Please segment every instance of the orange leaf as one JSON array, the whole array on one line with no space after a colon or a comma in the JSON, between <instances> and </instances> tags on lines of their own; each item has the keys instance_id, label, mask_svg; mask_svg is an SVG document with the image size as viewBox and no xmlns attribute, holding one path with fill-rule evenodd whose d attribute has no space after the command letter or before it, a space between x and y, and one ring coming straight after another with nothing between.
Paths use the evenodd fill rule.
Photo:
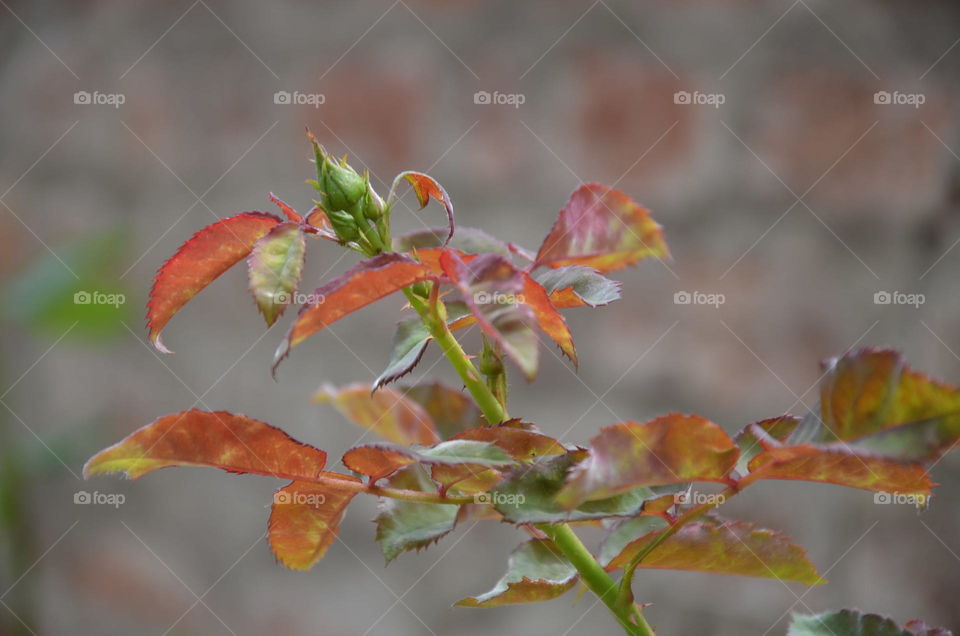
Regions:
<instances>
[{"instance_id":1,"label":"orange leaf","mask_svg":"<svg viewBox=\"0 0 960 636\"><path fill-rule=\"evenodd\" d=\"M329 385L323 385L314 397L314 401L320 403L328 401L348 419L361 427L369 430L389 440L405 446L413 444L432 445L440 441L433 420L425 408L399 391L388 387L382 388L373 393L370 384L358 383L337 389Z\"/></svg>"},{"instance_id":2,"label":"orange leaf","mask_svg":"<svg viewBox=\"0 0 960 636\"><path fill-rule=\"evenodd\" d=\"M322 472L326 461L326 452L295 440L278 428L257 420L223 411L211 412L193 409L162 417L133 433L120 442L102 451L89 460L84 467L85 477L122 471L132 480L157 469L174 466L209 466L235 473L251 473L297 480L313 480Z\"/></svg>"},{"instance_id":3,"label":"orange leaf","mask_svg":"<svg viewBox=\"0 0 960 636\"><path fill-rule=\"evenodd\" d=\"M248 255L257 241L281 221L275 215L259 212L245 212L209 225L192 236L157 272L148 302L147 323L150 341L160 352L171 353L161 341L161 331L170 319L194 296L233 265Z\"/></svg>"},{"instance_id":4,"label":"orange leaf","mask_svg":"<svg viewBox=\"0 0 960 636\"><path fill-rule=\"evenodd\" d=\"M287 217L291 221L295 223L300 223L302 219L301 215L290 206L278 198L275 194L271 192L268 197L273 203L277 205L280 209Z\"/></svg>"},{"instance_id":5,"label":"orange leaf","mask_svg":"<svg viewBox=\"0 0 960 636\"><path fill-rule=\"evenodd\" d=\"M542 456L564 454L566 450L559 441L538 432L520 427L519 420L513 419L496 426L475 428L456 435L453 439L463 439L489 442L501 448L517 459L532 459Z\"/></svg>"},{"instance_id":6,"label":"orange leaf","mask_svg":"<svg viewBox=\"0 0 960 636\"><path fill-rule=\"evenodd\" d=\"M592 439L588 457L571 471L566 486L557 494L557 502L572 509L584 501L609 497L636 487L661 485L691 481L724 481L737 462L738 450L735 444L719 426L701 417L672 414L642 424L627 422L605 427Z\"/></svg>"},{"instance_id":7,"label":"orange leaf","mask_svg":"<svg viewBox=\"0 0 960 636\"><path fill-rule=\"evenodd\" d=\"M650 212L622 192L596 183L587 183L575 190L560 213L554 225L539 249L536 259L536 266L558 267L568 265L587 265L604 273L625 267L647 257L666 258L669 254L662 235L662 229L650 216Z\"/></svg>"},{"instance_id":8,"label":"orange leaf","mask_svg":"<svg viewBox=\"0 0 960 636\"><path fill-rule=\"evenodd\" d=\"M432 197L444 206L448 220L448 233L444 245L448 242L453 235L455 226L452 202L444 189L435 179L423 173L412 171L408 171L398 174L391 188L391 192L388 198L388 205L392 204L392 200L400 178L406 179L411 185L417 197L421 209L425 207Z\"/></svg>"},{"instance_id":9,"label":"orange leaf","mask_svg":"<svg viewBox=\"0 0 960 636\"><path fill-rule=\"evenodd\" d=\"M751 460L749 466L751 476L758 479L777 479L822 482L875 491L929 495L934 484L923 466L858 452L842 445L818 446L803 444L768 449Z\"/></svg>"},{"instance_id":10,"label":"orange leaf","mask_svg":"<svg viewBox=\"0 0 960 636\"><path fill-rule=\"evenodd\" d=\"M338 534L340 522L347 506L357 492L354 488L339 488L328 481L322 484L294 481L275 492L268 527L268 538L271 548L279 562L286 567L297 570L308 570L323 556ZM332 473L323 473L324 477L356 484L360 481L354 477Z\"/></svg>"},{"instance_id":11,"label":"orange leaf","mask_svg":"<svg viewBox=\"0 0 960 636\"><path fill-rule=\"evenodd\" d=\"M428 279L432 275L428 267L400 254L385 253L360 263L332 281L316 289L312 296L315 302L303 306L284 340L278 348L274 357L273 372L275 373L280 362L288 355L290 350L312 335L348 314L386 296L417 282Z\"/></svg>"},{"instance_id":12,"label":"orange leaf","mask_svg":"<svg viewBox=\"0 0 960 636\"><path fill-rule=\"evenodd\" d=\"M522 302L533 310L534 316L540 329L554 340L563 352L573 363L576 368L578 361L572 337L564 318L553 305L545 289L525 272L521 272L524 280Z\"/></svg>"}]
</instances>

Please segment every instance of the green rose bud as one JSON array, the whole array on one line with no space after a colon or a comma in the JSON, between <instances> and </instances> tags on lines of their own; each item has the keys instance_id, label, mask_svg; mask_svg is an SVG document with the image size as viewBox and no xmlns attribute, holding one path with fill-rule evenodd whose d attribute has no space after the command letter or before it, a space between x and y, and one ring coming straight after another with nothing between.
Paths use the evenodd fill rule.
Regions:
<instances>
[{"instance_id":1,"label":"green rose bud","mask_svg":"<svg viewBox=\"0 0 960 636\"><path fill-rule=\"evenodd\" d=\"M328 212L343 210L349 210L365 196L369 187L367 179L358 174L345 160L338 161L323 150L315 140L311 140L314 148L318 178L315 185L321 196L321 206Z\"/></svg>"},{"instance_id":2,"label":"green rose bud","mask_svg":"<svg viewBox=\"0 0 960 636\"><path fill-rule=\"evenodd\" d=\"M330 224L339 239L344 242L356 241L359 236L359 232L355 220L352 215L345 211L335 210L326 213Z\"/></svg>"}]
</instances>

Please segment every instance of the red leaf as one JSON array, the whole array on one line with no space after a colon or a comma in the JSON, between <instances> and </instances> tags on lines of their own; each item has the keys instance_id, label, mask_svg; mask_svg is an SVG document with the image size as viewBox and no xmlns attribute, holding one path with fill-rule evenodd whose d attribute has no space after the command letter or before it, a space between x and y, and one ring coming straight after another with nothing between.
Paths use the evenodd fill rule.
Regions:
<instances>
[{"instance_id":1,"label":"red leaf","mask_svg":"<svg viewBox=\"0 0 960 636\"><path fill-rule=\"evenodd\" d=\"M453 235L455 226L452 202L443 187L433 178L423 173L411 171L398 174L391 189L391 195L395 192L398 181L402 178L406 179L411 185L417 197L421 209L425 208L431 197L443 205L447 214L449 230L444 245L448 242ZM388 205L392 204L392 196L388 200Z\"/></svg>"},{"instance_id":2,"label":"red leaf","mask_svg":"<svg viewBox=\"0 0 960 636\"><path fill-rule=\"evenodd\" d=\"M650 212L622 192L597 183L587 183L575 190L562 210L550 232L539 249L536 259L536 266L558 267L568 265L586 265L603 272L616 270L650 256L665 258L669 255L660 227L650 216Z\"/></svg>"},{"instance_id":3,"label":"red leaf","mask_svg":"<svg viewBox=\"0 0 960 636\"><path fill-rule=\"evenodd\" d=\"M588 457L571 471L566 485L557 496L557 502L572 509L584 501L608 497L639 486L650 486L695 481L725 481L737 461L738 450L735 444L719 426L701 417L672 414L642 424L628 422L606 427L592 439Z\"/></svg>"},{"instance_id":4,"label":"red leaf","mask_svg":"<svg viewBox=\"0 0 960 636\"><path fill-rule=\"evenodd\" d=\"M534 321L534 313L528 306L521 304L524 280L520 272L502 257L494 254L480 255L466 262L452 250L444 250L439 257L440 266L451 281L460 291L466 304L484 332L499 343L508 357L516 363L529 381L536 376L539 355L537 337L530 326Z\"/></svg>"},{"instance_id":5,"label":"red leaf","mask_svg":"<svg viewBox=\"0 0 960 636\"><path fill-rule=\"evenodd\" d=\"M360 263L329 283L316 289L313 295L315 303L303 306L284 340L275 352L273 370L275 374L280 362L288 355L290 350L312 335L346 315L386 296L417 282L430 278L432 274L428 267L400 254L385 253Z\"/></svg>"},{"instance_id":6,"label":"red leaf","mask_svg":"<svg viewBox=\"0 0 960 636\"><path fill-rule=\"evenodd\" d=\"M281 221L275 215L259 212L244 212L209 225L198 232L182 246L157 272L148 302L147 323L150 341L160 352L171 353L161 342L161 331L174 314L200 291L233 265L248 255L257 241Z\"/></svg>"},{"instance_id":7,"label":"red leaf","mask_svg":"<svg viewBox=\"0 0 960 636\"><path fill-rule=\"evenodd\" d=\"M268 525L268 538L271 548L279 562L286 567L296 570L308 570L322 557L337 536L344 511L356 493L356 489L342 489L329 482L322 484L295 481L276 491ZM323 477L357 484L360 480L353 477L332 473L324 473Z\"/></svg>"},{"instance_id":8,"label":"red leaf","mask_svg":"<svg viewBox=\"0 0 960 636\"><path fill-rule=\"evenodd\" d=\"M84 476L121 472L134 479L160 468L185 465L217 467L232 473L250 473L296 480L312 480L322 473L326 460L326 452L295 440L278 428L257 420L223 411L211 412L193 409L162 417L130 435L120 442L102 451L89 460L84 467Z\"/></svg>"},{"instance_id":9,"label":"red leaf","mask_svg":"<svg viewBox=\"0 0 960 636\"><path fill-rule=\"evenodd\" d=\"M278 198L272 191L268 196L271 201L276 204L287 217L291 221L299 224L302 220L302 216L290 206Z\"/></svg>"}]
</instances>

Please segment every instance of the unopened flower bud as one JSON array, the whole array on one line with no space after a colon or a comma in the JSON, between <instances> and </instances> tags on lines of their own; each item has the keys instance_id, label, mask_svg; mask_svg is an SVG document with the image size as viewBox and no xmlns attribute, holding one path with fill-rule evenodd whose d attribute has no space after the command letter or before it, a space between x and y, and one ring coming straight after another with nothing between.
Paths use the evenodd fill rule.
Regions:
<instances>
[{"instance_id":1,"label":"unopened flower bud","mask_svg":"<svg viewBox=\"0 0 960 636\"><path fill-rule=\"evenodd\" d=\"M367 192L368 186L367 180L359 174L344 160L339 161L327 154L324 150L315 140L311 140L313 144L316 161L318 178L315 186L320 194L322 207L328 212L344 210L349 210L362 199Z\"/></svg>"}]
</instances>

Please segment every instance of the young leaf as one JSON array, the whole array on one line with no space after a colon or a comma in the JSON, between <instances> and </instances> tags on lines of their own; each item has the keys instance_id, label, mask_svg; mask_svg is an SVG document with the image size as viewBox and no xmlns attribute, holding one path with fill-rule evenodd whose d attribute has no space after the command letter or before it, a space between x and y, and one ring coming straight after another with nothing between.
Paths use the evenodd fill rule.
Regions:
<instances>
[{"instance_id":1,"label":"young leaf","mask_svg":"<svg viewBox=\"0 0 960 636\"><path fill-rule=\"evenodd\" d=\"M522 303L532 309L539 328L555 341L565 355L577 366L578 362L571 333L563 317L553 305L545 289L528 274L523 272L523 282Z\"/></svg>"},{"instance_id":2,"label":"young leaf","mask_svg":"<svg viewBox=\"0 0 960 636\"><path fill-rule=\"evenodd\" d=\"M292 301L292 294L296 289L302 273L306 246L304 234L297 223L287 222L276 226L256 243L248 260L250 289L261 312L268 326L272 325Z\"/></svg>"},{"instance_id":3,"label":"young leaf","mask_svg":"<svg viewBox=\"0 0 960 636\"><path fill-rule=\"evenodd\" d=\"M439 263L445 273L461 292L467 305L483 331L491 338L499 342L503 349L530 381L535 377L539 358L537 337L531 327L535 320L533 311L522 303L524 280L520 272L502 257L494 254L480 255L466 263L453 251L444 250L439 256Z\"/></svg>"},{"instance_id":4,"label":"young leaf","mask_svg":"<svg viewBox=\"0 0 960 636\"><path fill-rule=\"evenodd\" d=\"M379 388L402 377L413 370L420 361L432 337L421 319L417 317L399 322L395 333L391 358L387 367L374 382L375 388ZM463 303L446 303L448 325L453 329L457 327L453 326L462 318L469 315L469 311Z\"/></svg>"},{"instance_id":5,"label":"young leaf","mask_svg":"<svg viewBox=\"0 0 960 636\"><path fill-rule=\"evenodd\" d=\"M405 551L424 548L435 542L453 530L457 522L458 506L452 505L414 502L392 499L384 499L381 503L380 513L376 519L377 529L376 538L381 544L381 550L388 563ZM428 492L436 492L436 485L420 466L412 465L395 474L389 481L390 487Z\"/></svg>"},{"instance_id":6,"label":"young leaf","mask_svg":"<svg viewBox=\"0 0 960 636\"><path fill-rule=\"evenodd\" d=\"M389 440L405 446L416 444L430 446L440 441L432 419L422 406L393 389L385 388L372 393L370 384L358 383L337 389L329 385L323 385L314 396L314 401L318 403L330 402L348 420Z\"/></svg>"},{"instance_id":7,"label":"young leaf","mask_svg":"<svg viewBox=\"0 0 960 636\"><path fill-rule=\"evenodd\" d=\"M640 568L657 569L686 570L777 579L815 585L825 582L808 559L802 548L792 543L783 534L757 527L754 523L709 519L689 523L649 553L640 564ZM609 563L609 568L623 568L663 530L656 530L639 536L628 543Z\"/></svg>"},{"instance_id":8,"label":"young leaf","mask_svg":"<svg viewBox=\"0 0 960 636\"><path fill-rule=\"evenodd\" d=\"M665 258L670 254L663 240L662 229L650 216L650 212L622 192L596 183L587 183L576 189L560 213L554 225L540 247L536 259L536 266L558 267L568 265L583 265L592 267L602 272L617 270L647 257Z\"/></svg>"},{"instance_id":9,"label":"young leaf","mask_svg":"<svg viewBox=\"0 0 960 636\"><path fill-rule=\"evenodd\" d=\"M737 472L744 476L749 472L748 465L751 460L764 451L766 447L771 445L770 439L783 444L793 432L801 420L791 415L783 415L777 417L765 419L745 427L735 435L734 440L740 450L737 466Z\"/></svg>"},{"instance_id":10,"label":"young leaf","mask_svg":"<svg viewBox=\"0 0 960 636\"><path fill-rule=\"evenodd\" d=\"M453 237L448 239L448 227L430 227L406 233L395 237L393 241L393 250L397 252L414 252L421 249L448 246L468 254L495 253L508 258L511 252L507 244L479 229L468 227L458 227Z\"/></svg>"},{"instance_id":11,"label":"young leaf","mask_svg":"<svg viewBox=\"0 0 960 636\"><path fill-rule=\"evenodd\" d=\"M890 350L861 349L827 362L828 371L821 383L820 418L807 418L790 439L789 443L847 441L852 446L897 459L926 462L935 460L960 440L960 389L935 381L910 369L900 354Z\"/></svg>"},{"instance_id":12,"label":"young leaf","mask_svg":"<svg viewBox=\"0 0 960 636\"><path fill-rule=\"evenodd\" d=\"M787 636L952 636L952 632L943 628L932 628L921 621L912 621L901 627L892 619L874 614L865 614L857 610L844 609L836 612L828 612L817 615L802 615L794 614Z\"/></svg>"},{"instance_id":13,"label":"young leaf","mask_svg":"<svg viewBox=\"0 0 960 636\"><path fill-rule=\"evenodd\" d=\"M510 556L506 573L489 592L478 596L466 598L456 603L456 606L484 608L512 604L543 601L555 598L563 594L573 586L577 579L577 570L552 544L549 540L533 539L519 546Z\"/></svg>"},{"instance_id":14,"label":"young leaf","mask_svg":"<svg viewBox=\"0 0 960 636\"><path fill-rule=\"evenodd\" d=\"M565 508L558 503L557 496L563 487L566 475L572 466L584 459L584 451L573 451L558 456L546 458L531 465L518 467L509 473L495 488L491 497L494 508L510 523L553 523L602 519L612 517L632 517L644 510L645 503L667 494L681 491L685 486L680 484L651 488L642 487L632 489L612 497L587 502L572 510Z\"/></svg>"},{"instance_id":15,"label":"young leaf","mask_svg":"<svg viewBox=\"0 0 960 636\"><path fill-rule=\"evenodd\" d=\"M290 206L280 199L272 192L267 196L284 214L291 222L298 224L303 220L300 214Z\"/></svg>"},{"instance_id":16,"label":"young leaf","mask_svg":"<svg viewBox=\"0 0 960 636\"><path fill-rule=\"evenodd\" d=\"M123 471L131 480L158 469L173 466L209 466L235 473L251 473L288 479L310 481L322 473L326 460L326 452L295 440L279 429L260 421L223 411L211 412L193 409L162 417L94 456L84 466L84 477Z\"/></svg>"},{"instance_id":17,"label":"young leaf","mask_svg":"<svg viewBox=\"0 0 960 636\"><path fill-rule=\"evenodd\" d=\"M432 337L428 329L419 317L405 320L398 323L394 338L390 361L387 366L374 382L375 390L411 372L421 360Z\"/></svg>"},{"instance_id":18,"label":"young leaf","mask_svg":"<svg viewBox=\"0 0 960 636\"><path fill-rule=\"evenodd\" d=\"M540 268L532 274L533 278L546 289L554 306L560 308L584 306L596 307L608 304L620 298L621 283L607 278L592 268L581 266L566 266L553 269Z\"/></svg>"},{"instance_id":19,"label":"young leaf","mask_svg":"<svg viewBox=\"0 0 960 636\"><path fill-rule=\"evenodd\" d=\"M188 301L229 268L249 254L256 242L281 221L277 216L261 212L244 212L209 225L196 233L159 269L155 277L148 304L147 323L151 343L161 352L172 353L162 343L161 332L165 325Z\"/></svg>"},{"instance_id":20,"label":"young leaf","mask_svg":"<svg viewBox=\"0 0 960 636\"><path fill-rule=\"evenodd\" d=\"M278 365L288 355L290 350L312 335L346 315L382 298L417 282L431 278L431 273L427 267L402 255L390 253L385 253L360 263L329 283L316 289L313 294L314 302L303 306L284 340L275 352L273 370L275 374Z\"/></svg>"},{"instance_id":21,"label":"young leaf","mask_svg":"<svg viewBox=\"0 0 960 636\"><path fill-rule=\"evenodd\" d=\"M349 449L342 458L344 465L352 471L369 476L375 480L389 475L410 464L430 464L453 465L467 464L478 467L503 467L513 465L514 461L505 451L487 442L466 440L450 440L431 447L404 447L380 443L360 445Z\"/></svg>"},{"instance_id":22,"label":"young leaf","mask_svg":"<svg viewBox=\"0 0 960 636\"><path fill-rule=\"evenodd\" d=\"M418 404L430 415L441 438L446 440L456 437L459 433L479 427L485 426L486 422L479 408L470 396L462 391L448 386L438 381L434 381L403 388L404 396Z\"/></svg>"},{"instance_id":23,"label":"young leaf","mask_svg":"<svg viewBox=\"0 0 960 636\"><path fill-rule=\"evenodd\" d=\"M398 174L395 178L388 196L387 206L391 208L396 196L396 190L402 179L408 180L416 195L421 209L425 207L432 197L444 206L448 221L448 232L444 245L453 237L455 228L452 202L444 189L438 182L428 175L413 171L408 171Z\"/></svg>"},{"instance_id":24,"label":"young leaf","mask_svg":"<svg viewBox=\"0 0 960 636\"><path fill-rule=\"evenodd\" d=\"M336 537L345 509L357 491L353 489L341 489L329 483L320 484L294 481L275 492L268 527L268 541L278 561L286 567L296 570L308 570L322 558ZM331 473L324 473L324 477L355 483L360 481L352 477Z\"/></svg>"},{"instance_id":25,"label":"young leaf","mask_svg":"<svg viewBox=\"0 0 960 636\"><path fill-rule=\"evenodd\" d=\"M585 501L608 497L639 486L650 486L693 481L724 481L736 464L738 453L736 445L719 426L701 417L670 414L642 424L628 422L606 427L592 439L588 457L571 472L567 484L557 496L558 502L570 509Z\"/></svg>"}]
</instances>

